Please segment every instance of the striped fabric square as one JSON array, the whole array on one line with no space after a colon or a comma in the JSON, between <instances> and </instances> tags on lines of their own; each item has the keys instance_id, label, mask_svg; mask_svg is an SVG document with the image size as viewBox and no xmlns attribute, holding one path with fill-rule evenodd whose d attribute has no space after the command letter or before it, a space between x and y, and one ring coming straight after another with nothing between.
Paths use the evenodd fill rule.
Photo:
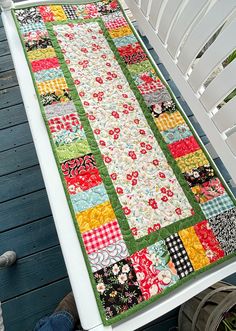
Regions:
<instances>
[{"instance_id":1,"label":"striped fabric square","mask_svg":"<svg viewBox=\"0 0 236 331\"><path fill-rule=\"evenodd\" d=\"M90 254L105 247L122 239L122 235L117 220L115 220L96 228L95 228L87 232L83 233L83 240L87 253Z\"/></svg>"},{"instance_id":2,"label":"striped fabric square","mask_svg":"<svg viewBox=\"0 0 236 331\"><path fill-rule=\"evenodd\" d=\"M173 262L178 275L181 278L183 278L194 271L192 265L190 261L187 253L179 236L177 233L174 234L165 239L165 242L172 260L172 262Z\"/></svg>"},{"instance_id":3,"label":"striped fabric square","mask_svg":"<svg viewBox=\"0 0 236 331\"><path fill-rule=\"evenodd\" d=\"M206 202L207 203L200 204L200 206L206 218L207 219L211 218L217 215L221 214L226 211L233 208L234 206L234 204L228 194L223 194L213 199Z\"/></svg>"},{"instance_id":4,"label":"striped fabric square","mask_svg":"<svg viewBox=\"0 0 236 331\"><path fill-rule=\"evenodd\" d=\"M192 153L200 149L200 147L196 140L193 136L190 136L190 137L183 139L168 145L168 147L173 157L176 158L181 157L187 154Z\"/></svg>"}]
</instances>

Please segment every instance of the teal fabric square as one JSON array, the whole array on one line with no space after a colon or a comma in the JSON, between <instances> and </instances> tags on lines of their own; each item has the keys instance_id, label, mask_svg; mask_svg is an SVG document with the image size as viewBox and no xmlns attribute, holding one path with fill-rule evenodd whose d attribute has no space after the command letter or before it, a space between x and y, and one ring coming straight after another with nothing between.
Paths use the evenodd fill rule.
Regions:
<instances>
[{"instance_id":1,"label":"teal fabric square","mask_svg":"<svg viewBox=\"0 0 236 331\"><path fill-rule=\"evenodd\" d=\"M138 42L137 41L136 37L133 35L129 35L127 36L116 38L114 38L113 41L115 43L116 47L120 47L128 45L134 43Z\"/></svg>"},{"instance_id":2,"label":"teal fabric square","mask_svg":"<svg viewBox=\"0 0 236 331\"><path fill-rule=\"evenodd\" d=\"M226 211L235 207L235 206L228 194L224 194L222 195L217 197L203 204L200 204L201 208L207 219L211 218L217 215L221 214Z\"/></svg>"},{"instance_id":3,"label":"teal fabric square","mask_svg":"<svg viewBox=\"0 0 236 331\"><path fill-rule=\"evenodd\" d=\"M186 138L192 136L192 133L189 128L185 123L174 128L164 131L161 132L162 135L166 143L169 144L173 143L173 142L181 140Z\"/></svg>"},{"instance_id":4,"label":"teal fabric square","mask_svg":"<svg viewBox=\"0 0 236 331\"><path fill-rule=\"evenodd\" d=\"M70 195L70 196L74 211L77 213L77 212L81 212L89 208L91 208L103 203L109 200L107 193L103 184L96 186L88 190L80 192L74 195Z\"/></svg>"},{"instance_id":5,"label":"teal fabric square","mask_svg":"<svg viewBox=\"0 0 236 331\"><path fill-rule=\"evenodd\" d=\"M46 70L42 70L34 73L34 75L36 82L44 82L50 80L52 80L58 78L64 77L62 70L59 68L53 68Z\"/></svg>"}]
</instances>

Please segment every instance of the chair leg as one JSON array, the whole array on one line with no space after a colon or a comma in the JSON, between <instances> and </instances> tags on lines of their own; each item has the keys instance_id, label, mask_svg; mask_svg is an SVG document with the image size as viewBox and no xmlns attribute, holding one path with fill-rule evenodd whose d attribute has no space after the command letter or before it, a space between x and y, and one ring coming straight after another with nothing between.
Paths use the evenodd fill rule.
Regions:
<instances>
[{"instance_id":1,"label":"chair leg","mask_svg":"<svg viewBox=\"0 0 236 331\"><path fill-rule=\"evenodd\" d=\"M14 5L12 0L0 0L0 7L2 11L6 11L11 9L13 6Z\"/></svg>"},{"instance_id":2,"label":"chair leg","mask_svg":"<svg viewBox=\"0 0 236 331\"><path fill-rule=\"evenodd\" d=\"M6 252L0 256L0 268L2 268L10 266L15 263L16 259L16 253L13 251L8 251Z\"/></svg>"}]
</instances>

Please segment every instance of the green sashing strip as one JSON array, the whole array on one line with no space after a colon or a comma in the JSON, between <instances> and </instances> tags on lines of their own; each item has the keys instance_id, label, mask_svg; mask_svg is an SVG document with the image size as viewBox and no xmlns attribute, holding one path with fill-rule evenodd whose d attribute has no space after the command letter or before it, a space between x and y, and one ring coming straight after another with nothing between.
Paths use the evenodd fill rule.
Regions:
<instances>
[{"instance_id":1,"label":"green sashing strip","mask_svg":"<svg viewBox=\"0 0 236 331\"><path fill-rule=\"evenodd\" d=\"M81 234L78 227L73 208L66 186L63 174L62 173L56 151L55 145L50 134L50 130L48 125L46 116L41 101L40 96L38 92L36 82L34 76L32 72L30 63L27 57L27 54L22 36L20 32L20 27L15 15L14 10L12 10L12 15L16 25L18 34L21 41L25 56L33 82L40 107L45 123L48 133L49 138L58 168L59 173L63 184L68 203L72 216L84 256L85 261L88 269L90 279L93 286L94 292L97 302L103 324L107 326L116 323L125 318L137 312L146 307L150 304L155 302L157 299L167 295L187 282L195 279L199 275L223 263L229 260L236 255L236 253L233 253L218 260L208 265L181 279L176 283L170 287L167 288L160 293L152 297L148 300L142 302L119 315L115 316L108 320L106 319L100 297L96 289L96 284L91 268L90 263L88 259L87 253L84 246ZM183 111L177 104L177 106L184 117L193 134L197 139L206 155L211 165L214 169L219 177L224 183L227 191L235 204L235 199L227 184L220 173L213 163L212 160L206 151L205 147L196 134L192 126L192 125ZM163 79L159 71L155 66L154 68L156 73L160 75L160 78L164 83L174 100L177 101L167 84ZM140 39L133 27L129 24L134 34L140 42ZM146 49L144 49L148 56L152 64L154 63L151 57ZM123 13L127 21L129 21L121 6L120 6ZM36 7L37 6L27 6L27 8ZM26 8L26 6L21 6L17 8ZM89 1L92 2L98 2L96 1Z\"/></svg>"},{"instance_id":2,"label":"green sashing strip","mask_svg":"<svg viewBox=\"0 0 236 331\"><path fill-rule=\"evenodd\" d=\"M130 254L131 254L156 242L157 240L164 239L173 233L202 221L205 217L190 188L168 148L154 121L152 116L145 103L142 96L132 78L123 60L120 56L109 34L100 18L94 18L96 19L76 20L70 20L59 22L46 23L46 25L49 35L58 58L72 97L88 139L91 150L94 155L96 162L108 194L119 224ZM71 22L85 24L90 22L94 22L98 23L103 32L105 37L128 82L130 87L133 92L154 135L166 158L186 196L191 206L193 207L195 214L171 224L157 231L142 237L136 240L131 233L127 219L123 211L114 187L102 158L100 150L97 144L90 124L73 82L72 76L64 59L59 43L58 43L53 29L53 25L63 25Z\"/></svg>"}]
</instances>

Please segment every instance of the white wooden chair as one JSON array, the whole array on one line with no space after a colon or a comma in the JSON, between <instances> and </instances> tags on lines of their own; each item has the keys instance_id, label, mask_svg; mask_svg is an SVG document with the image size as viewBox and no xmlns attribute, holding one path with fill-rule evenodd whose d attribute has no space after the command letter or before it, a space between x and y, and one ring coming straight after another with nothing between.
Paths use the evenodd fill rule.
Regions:
<instances>
[{"instance_id":1,"label":"white wooden chair","mask_svg":"<svg viewBox=\"0 0 236 331\"><path fill-rule=\"evenodd\" d=\"M200 124L234 180L236 183L236 110L236 97L226 103L218 111L217 107L236 86L236 61L233 61L220 72L206 88L204 83L210 75L235 48L236 16L236 0L126 0L127 4L142 30L149 40ZM3 10L2 17L9 43L30 126L56 226L64 257L74 294L83 328L87 330L100 331L110 330L121 331L130 331L140 327L178 306L209 286L236 271L236 259L224 263L205 273L157 301L139 313L111 327L103 327L81 250L74 227L61 181L42 117L29 70L10 10L14 4L9 0L0 0ZM221 27L220 32L215 40L196 63L196 57ZM41 3L61 3L61 0L46 0ZM35 4L39 1L29 0L19 4ZM63 3L72 3L76 1L64 0Z\"/></svg>"},{"instance_id":2,"label":"white wooden chair","mask_svg":"<svg viewBox=\"0 0 236 331\"><path fill-rule=\"evenodd\" d=\"M174 0L126 0L127 5L136 19L140 28L156 51L161 61L164 65L208 137L211 143L235 182L236 180L236 98L233 98L219 109L217 108L221 103L236 87L236 77L234 73L236 68L236 60L232 62L224 68L220 65L236 48L235 34L236 30L236 0ZM207 87L203 86L215 69L219 67L223 68ZM209 40L221 29L214 42L209 45ZM206 45L209 46L199 59L197 58Z\"/></svg>"}]
</instances>

